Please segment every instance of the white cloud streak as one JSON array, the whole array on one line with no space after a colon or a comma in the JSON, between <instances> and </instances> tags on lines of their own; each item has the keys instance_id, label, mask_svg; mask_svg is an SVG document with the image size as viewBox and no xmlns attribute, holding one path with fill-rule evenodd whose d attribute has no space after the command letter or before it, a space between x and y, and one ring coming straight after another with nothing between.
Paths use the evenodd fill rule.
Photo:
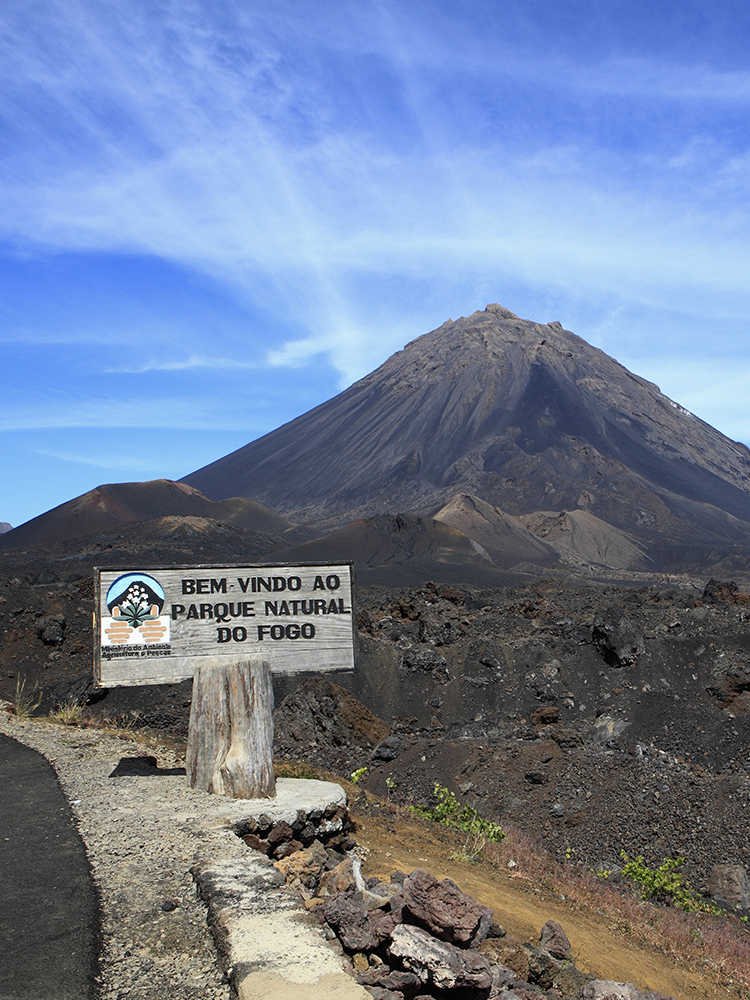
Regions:
<instances>
[{"instance_id":1,"label":"white cloud streak","mask_svg":"<svg viewBox=\"0 0 750 1000\"><path fill-rule=\"evenodd\" d=\"M105 373L112 374L141 374L153 372L181 372L197 370L228 371L254 370L260 367L258 362L243 359L206 355L191 355L186 358L180 359L152 359L131 365L112 366L105 369Z\"/></svg>"},{"instance_id":2,"label":"white cloud streak","mask_svg":"<svg viewBox=\"0 0 750 1000\"><path fill-rule=\"evenodd\" d=\"M222 401L179 397L132 397L113 399L106 398L30 404L6 402L0 414L0 432L84 428L111 429L113 450L127 446L136 432L144 453L163 454L163 445L160 432L172 429L189 430L241 430L249 433L266 431L272 429L237 406L222 406Z\"/></svg>"},{"instance_id":3,"label":"white cloud streak","mask_svg":"<svg viewBox=\"0 0 750 1000\"><path fill-rule=\"evenodd\" d=\"M35 449L34 454L44 458L50 458L67 463L97 468L104 470L124 470L148 473L163 473L164 469L163 460L150 460L135 456L115 453L99 456L49 449Z\"/></svg>"}]
</instances>

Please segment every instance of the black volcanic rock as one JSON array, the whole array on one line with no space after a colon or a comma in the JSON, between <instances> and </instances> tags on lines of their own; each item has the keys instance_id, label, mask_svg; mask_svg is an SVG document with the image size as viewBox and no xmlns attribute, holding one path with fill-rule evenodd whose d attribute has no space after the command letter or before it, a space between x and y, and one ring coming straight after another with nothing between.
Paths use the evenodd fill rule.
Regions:
<instances>
[{"instance_id":1,"label":"black volcanic rock","mask_svg":"<svg viewBox=\"0 0 750 1000\"><path fill-rule=\"evenodd\" d=\"M697 566L743 556L750 548L750 449L729 439L662 394L659 389L556 323L545 325L523 320L499 306L493 305L414 340L375 371L333 399L185 479L211 497L251 496L299 519L334 522L389 511L435 514L458 494L468 493L510 514L583 511L627 534L634 550L620 557L630 566L640 563L639 549L649 568Z\"/></svg>"}]
</instances>

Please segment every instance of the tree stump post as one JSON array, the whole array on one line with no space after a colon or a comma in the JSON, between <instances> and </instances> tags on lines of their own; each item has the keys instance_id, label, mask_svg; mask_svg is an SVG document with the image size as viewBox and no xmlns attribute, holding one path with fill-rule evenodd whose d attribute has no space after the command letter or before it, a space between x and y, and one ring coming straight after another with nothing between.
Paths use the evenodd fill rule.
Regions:
<instances>
[{"instance_id":1,"label":"tree stump post","mask_svg":"<svg viewBox=\"0 0 750 1000\"><path fill-rule=\"evenodd\" d=\"M275 782L272 757L273 731L273 689L269 664L258 656L233 663L217 662L199 666L194 674L186 762L188 780L191 787L238 799L275 797Z\"/></svg>"}]
</instances>

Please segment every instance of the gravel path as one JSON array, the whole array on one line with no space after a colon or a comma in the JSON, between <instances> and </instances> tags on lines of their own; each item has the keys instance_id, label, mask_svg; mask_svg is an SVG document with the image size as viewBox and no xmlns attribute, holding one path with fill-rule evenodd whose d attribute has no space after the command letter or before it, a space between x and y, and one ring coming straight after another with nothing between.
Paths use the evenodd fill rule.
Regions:
<instances>
[{"instance_id":1,"label":"gravel path","mask_svg":"<svg viewBox=\"0 0 750 1000\"><path fill-rule=\"evenodd\" d=\"M225 828L206 829L205 816L217 810L216 798L187 790L184 775L110 776L122 758L154 753L133 741L86 729L64 728L41 721L20 721L0 710L0 731L41 752L52 764L76 816L100 896L103 939L100 970L100 997L104 1000L227 1000L231 993L218 961L206 918L206 908L198 898L190 867L202 850L245 850L233 833ZM159 751L159 768L179 768L182 764L170 750Z\"/></svg>"}]
</instances>

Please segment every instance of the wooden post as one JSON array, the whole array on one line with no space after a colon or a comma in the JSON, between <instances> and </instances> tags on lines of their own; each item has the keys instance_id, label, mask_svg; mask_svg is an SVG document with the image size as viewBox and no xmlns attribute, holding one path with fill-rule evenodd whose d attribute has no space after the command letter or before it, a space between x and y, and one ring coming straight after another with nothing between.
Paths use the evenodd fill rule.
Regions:
<instances>
[{"instance_id":1,"label":"wooden post","mask_svg":"<svg viewBox=\"0 0 750 1000\"><path fill-rule=\"evenodd\" d=\"M192 699L189 724L186 769L190 787L238 799L275 797L275 781L272 759L273 729L273 690L269 663L257 656L237 662L229 663L219 661L198 666L194 674Z\"/></svg>"}]
</instances>

